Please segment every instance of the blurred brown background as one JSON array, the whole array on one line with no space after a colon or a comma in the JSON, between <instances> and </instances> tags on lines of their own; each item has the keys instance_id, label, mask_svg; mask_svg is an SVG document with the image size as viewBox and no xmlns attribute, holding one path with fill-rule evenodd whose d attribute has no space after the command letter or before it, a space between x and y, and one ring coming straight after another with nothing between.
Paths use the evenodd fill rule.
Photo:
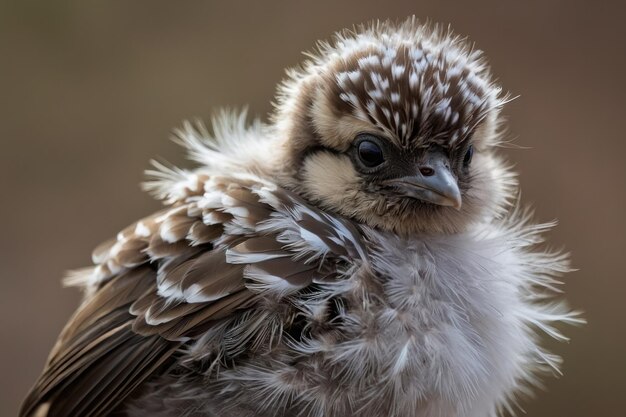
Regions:
<instances>
[{"instance_id":1,"label":"blurred brown background","mask_svg":"<svg viewBox=\"0 0 626 417\"><path fill-rule=\"evenodd\" d=\"M504 149L521 173L524 201L535 204L538 220L560 219L560 225L550 236L552 244L570 249L579 272L567 276L566 295L573 306L585 310L589 325L565 330L572 340L569 344L551 344L565 359L564 378L547 380L547 391L522 404L529 416L626 416L626 310L624 269L626 240L626 138L624 134L626 78L626 28L623 2L545 1L347 1L223 2L91 1L73 2L23 1L9 4L3 1L0 6L0 302L1 353L0 358L0 416L15 416L19 402L35 379L58 332L79 301L78 291L61 289L60 279L65 270L90 264L90 249L135 219L159 207L137 187L150 158L159 156L181 165L183 152L168 140L171 129L192 116L207 118L218 106L250 106L251 113L266 117L276 84L283 76L283 68L297 64L316 39L327 38L336 30L376 18L403 18L411 14L450 24L458 33L469 35L488 56L504 87L522 97L507 106L511 135L528 150Z\"/></svg>"}]
</instances>

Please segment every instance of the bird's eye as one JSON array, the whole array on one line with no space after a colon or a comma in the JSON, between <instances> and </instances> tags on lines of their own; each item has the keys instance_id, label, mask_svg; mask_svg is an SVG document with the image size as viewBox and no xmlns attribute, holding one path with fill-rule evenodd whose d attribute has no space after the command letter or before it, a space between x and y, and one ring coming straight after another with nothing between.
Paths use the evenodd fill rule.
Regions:
<instances>
[{"instance_id":1,"label":"bird's eye","mask_svg":"<svg viewBox=\"0 0 626 417\"><path fill-rule=\"evenodd\" d=\"M464 157L463 161L463 165L466 167L470 165L473 155L473 147L474 146L470 145Z\"/></svg>"},{"instance_id":2,"label":"bird's eye","mask_svg":"<svg viewBox=\"0 0 626 417\"><path fill-rule=\"evenodd\" d=\"M384 162L384 157L383 152L379 145L372 141L368 140L362 140L358 145L358 155L360 160L366 167L371 168L378 166Z\"/></svg>"}]
</instances>

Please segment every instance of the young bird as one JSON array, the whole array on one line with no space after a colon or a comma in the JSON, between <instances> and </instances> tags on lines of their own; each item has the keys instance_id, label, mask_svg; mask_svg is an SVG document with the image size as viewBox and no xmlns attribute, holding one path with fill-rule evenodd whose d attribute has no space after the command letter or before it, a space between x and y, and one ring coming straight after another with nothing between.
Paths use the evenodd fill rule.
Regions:
<instances>
[{"instance_id":1,"label":"young bird","mask_svg":"<svg viewBox=\"0 0 626 417\"><path fill-rule=\"evenodd\" d=\"M526 212L515 208L516 177L495 152L501 138L499 112L507 99L492 79L482 53L457 36L410 19L402 24L378 23L336 35L333 43L321 43L316 53L281 84L271 124L245 124L246 114L223 114L214 120L212 135L201 126L186 125L177 135L201 167L190 171L157 164L146 187L165 203L164 209L129 226L93 252L94 266L71 274L67 282L85 289L85 300L63 330L38 381L23 404L20 416L137 416L461 417L492 417L513 406L517 394L528 392L542 370L558 370L559 359L538 346L539 332L563 340L555 322L579 323L578 315L550 298L558 276L568 271L567 255L537 250L540 234L552 225L532 225Z\"/></svg>"}]
</instances>

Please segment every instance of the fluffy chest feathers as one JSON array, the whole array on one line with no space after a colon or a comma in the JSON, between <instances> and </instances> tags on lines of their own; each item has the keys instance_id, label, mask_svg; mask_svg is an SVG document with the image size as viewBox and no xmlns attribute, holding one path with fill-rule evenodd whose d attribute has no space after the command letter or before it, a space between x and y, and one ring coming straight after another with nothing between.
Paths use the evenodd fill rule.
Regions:
<instances>
[{"instance_id":1,"label":"fluffy chest feathers","mask_svg":"<svg viewBox=\"0 0 626 417\"><path fill-rule=\"evenodd\" d=\"M311 409L311 415L468 416L495 415L498 408L507 405L511 395L533 379L533 373L547 366L555 366L554 358L542 352L535 341L536 327L549 328L551 322L569 319L565 309L535 303L534 286L550 285L551 277L565 268L563 257L530 252L526 247L535 241L540 227L527 227L517 220L508 224L482 224L476 231L461 235L402 239L370 230L365 233L362 251L346 265L335 280L327 280L312 290L287 297L298 309L296 315L303 318L305 331L284 342L285 348L264 367L255 359L253 364L244 364L231 375L228 370L223 377L231 387L228 391L246 397L244 401L264 405L268 410L289 409L292 399L297 398L297 409ZM329 249L318 235L300 227L299 235L312 252L323 256Z\"/></svg>"}]
</instances>

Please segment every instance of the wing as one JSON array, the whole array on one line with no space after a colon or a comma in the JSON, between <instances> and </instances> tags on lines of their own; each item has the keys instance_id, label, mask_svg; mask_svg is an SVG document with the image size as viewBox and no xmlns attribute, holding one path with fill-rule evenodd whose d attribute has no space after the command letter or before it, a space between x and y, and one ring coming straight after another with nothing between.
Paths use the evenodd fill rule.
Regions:
<instances>
[{"instance_id":1,"label":"wing","mask_svg":"<svg viewBox=\"0 0 626 417\"><path fill-rule=\"evenodd\" d=\"M311 283L330 279L337 276L337 264L366 256L359 232L352 224L309 207L294 195L258 179L219 178L189 174L183 183L169 184L178 194L165 195L170 207L132 225L94 251L95 267L81 271L68 279L71 283L85 286L87 297L60 335L42 374L23 404L20 416L103 416L111 413L148 378L165 373L175 365L177 354L183 345L196 340L214 324L240 311L253 307L257 299L267 293L281 296L301 290Z\"/></svg>"}]
</instances>

